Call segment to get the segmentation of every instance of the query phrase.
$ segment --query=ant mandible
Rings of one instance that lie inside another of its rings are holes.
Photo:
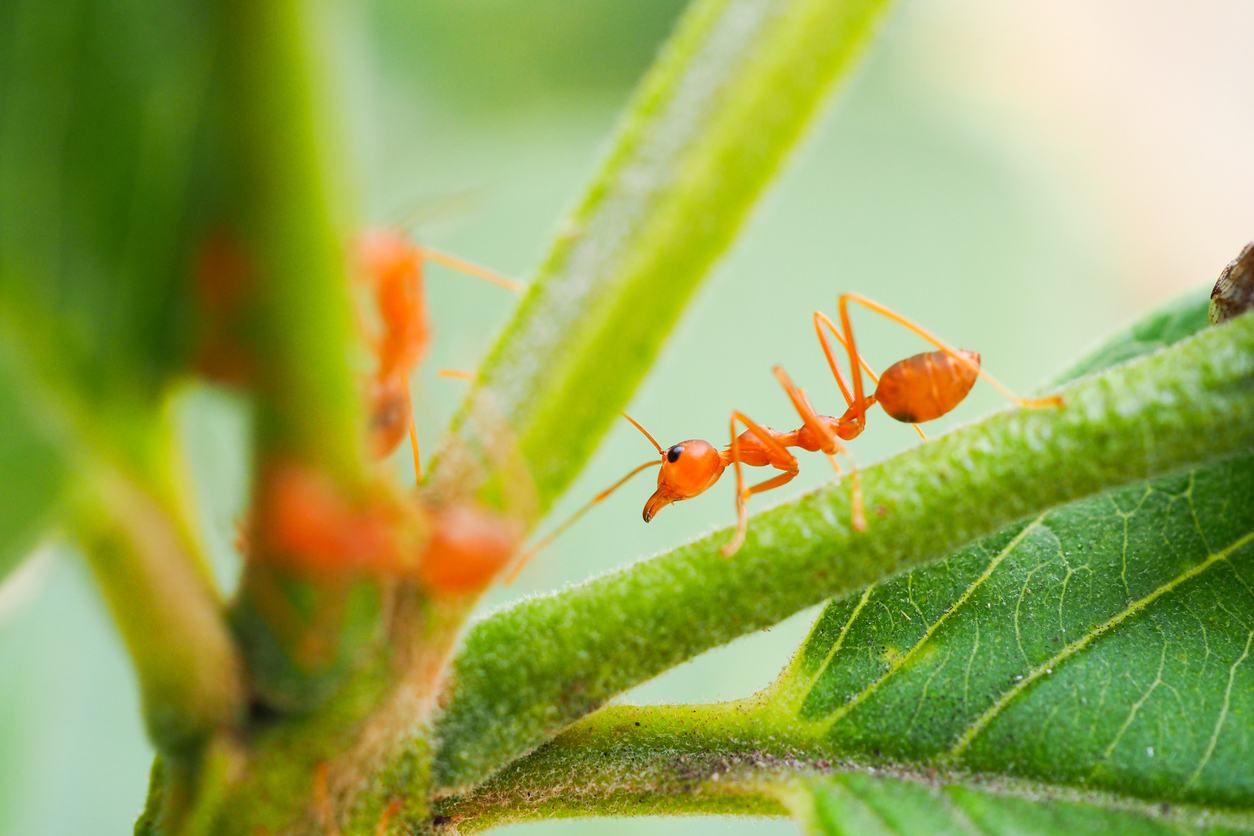
[[[1031,408],[1062,405],[1062,396],[1028,399],[1017,397],[982,368],[979,353],[950,347],[925,329],[881,304],[857,294],[847,293],[838,297],[840,331],[823,312],[815,312],[813,320],[818,339],[848,408],[840,418],[818,415],[803,391],[796,387],[780,365],[772,369],[802,420],[802,427],[785,433],[758,424],[741,411],[733,411],[730,420],[731,443],[721,451],[705,440],[691,439],[664,449],[637,421],[623,414],[654,445],[661,459],[640,465],[596,497],[524,555],[509,577],[512,581],[528,560],[589,510],[642,470],[660,465],[657,488],[644,506],[643,517],[647,523],[665,506],[697,496],[714,485],[730,465],[736,472],[737,531],[732,541],[722,547],[722,554],[732,556],[744,542],[747,525],[747,501],[752,495],[785,485],[799,473],[799,463],[788,447],[826,454],[838,476],[842,473],[835,455],[844,455],[850,466],[853,529],[863,531],[866,527],[858,469],[843,442],[854,439],[865,429],[867,410],[877,402],[892,419],[916,425],[942,417],[964,400],[980,376],[1016,405]],[[917,354],[893,364],[878,378],[858,353],[848,310],[851,301],[894,321],[936,346],[938,350]],[[851,369],[852,387],[846,385],[823,327],[846,349]],[[771,467],[784,472],[746,488],[742,466]],[[877,387],[871,395],[865,395],[863,371]],[[737,422],[747,429],[737,435]]]

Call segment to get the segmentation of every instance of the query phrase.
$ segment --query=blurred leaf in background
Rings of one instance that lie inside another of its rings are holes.
[[[191,269],[204,228],[220,204],[224,183],[208,175],[216,155],[213,109],[215,23],[206,5],[72,0],[57,3],[13,2],[0,7],[0,538],[9,549],[0,558],[4,571],[58,521],[68,479],[106,462],[172,488],[173,475],[164,442],[163,390],[186,369],[200,324],[193,315]],[[0,590],[15,601],[0,618],[0,831],[32,833],[80,832],[108,820],[110,831],[125,828],[140,804],[150,750],[142,731],[134,673],[99,598],[77,563],[58,553]]]

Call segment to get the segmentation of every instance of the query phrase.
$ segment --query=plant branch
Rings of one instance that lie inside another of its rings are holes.
[[[455,450],[491,449],[493,427],[483,427],[482,415],[508,431],[533,477],[541,511],[546,510],[583,466],[610,423],[624,407],[702,277],[728,245],[837,78],[847,78],[890,4],[887,0],[699,0],[691,6],[634,97],[610,155],[579,206],[558,235],[527,298],[491,353],[453,428]],[[467,480],[460,458],[443,454],[433,463],[431,482],[441,492],[464,492]],[[493,461],[480,450],[481,464],[493,472]]]
[[[382,604],[377,586],[365,579],[332,583],[279,562],[267,553],[268,499],[275,473],[291,466],[326,475],[349,498],[360,498],[368,481],[364,443],[365,420],[357,378],[350,367],[355,344],[345,249],[351,230],[351,196],[342,179],[344,171],[327,58],[334,6],[309,0],[231,0],[222,4],[231,147],[239,178],[236,217],[252,288],[247,316],[257,409],[257,478],[253,544],[233,609],[233,619],[260,699],[278,710],[306,710],[326,700],[382,637]]]
[[[851,530],[848,488],[844,483],[821,489],[753,518],[745,547],[730,560],[719,555],[726,531],[554,595],[524,601],[475,626],[455,662],[456,684],[438,728],[441,745],[436,764],[437,783],[449,791],[474,785],[624,690],[706,650],[775,623],[804,608],[919,565],[1013,521],[1096,492],[1254,446],[1254,317],[1244,317],[1226,326],[1210,329],[1160,352],[1079,381],[1064,389],[1065,407],[1004,411],[862,471],[863,487],[873,514],[866,533]]]
[[[224,615],[223,606],[203,569],[203,560],[191,535],[178,525],[179,516],[120,473],[102,466],[83,480],[75,506],[74,524],[98,582],[134,662],[139,680],[149,734],[158,750],[168,755],[189,755],[212,734],[232,728],[243,719],[245,698],[240,661]]]
[[[436,812],[456,834],[476,833],[509,823],[574,816],[689,815],[697,814],[779,816],[799,812],[801,788],[817,779],[853,775],[869,780],[899,780],[935,789],[954,784],[979,787],[979,791],[1011,798],[1079,803],[1142,818],[1164,819],[1178,828],[1218,825],[1242,831],[1254,831],[1254,814],[1237,811],[1218,815],[1211,809],[1159,802],[1006,777],[934,770],[877,760],[874,764],[855,757],[832,759],[816,740],[800,741],[769,711],[756,711],[765,694],[743,701],[710,705],[612,706],[585,718],[524,759],[510,765],[478,789],[437,803]]]

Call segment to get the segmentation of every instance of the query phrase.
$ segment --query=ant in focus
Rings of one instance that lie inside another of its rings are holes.
[[[980,376],[1016,405],[1029,408],[1062,405],[1061,395],[1031,400],[1017,397],[982,368],[979,353],[953,348],[908,319],[878,303],[857,294],[847,293],[838,298],[840,329],[821,311],[812,315],[816,333],[848,409],[839,418],[817,414],[803,390],[796,387],[780,365],[772,369],[801,418],[802,427],[785,433],[760,425],[738,410],[730,414],[730,445],[721,451],[703,439],[689,439],[665,449],[635,420],[623,414],[653,444],[661,459],[643,463],[597,496],[525,554],[509,576],[512,581],[527,561],[587,512],[638,473],[650,467],[660,465],[657,488],[644,506],[643,519],[648,523],[664,506],[698,496],[714,485],[730,465],[736,472],[737,534],[721,550],[726,557],[735,553],[744,542],[747,525],[747,500],[753,495],[785,485],[799,473],[799,463],[788,447],[826,454],[838,476],[842,474],[836,455],[843,455],[849,463],[852,495],[852,527],[860,532],[867,528],[857,467],[842,441],[854,440],[865,428],[868,409],[877,403],[895,420],[916,425],[942,417],[963,401]],[[848,309],[851,301],[896,322],[935,346],[938,350],[917,354],[894,364],[877,377],[857,351]],[[783,472],[758,484],[746,488],[742,466],[761,467],[770,466]],[[825,327],[846,351],[851,369],[852,387],[848,386],[838,367]],[[865,394],[863,371],[876,387],[872,395]],[[737,423],[747,428],[737,435]]]

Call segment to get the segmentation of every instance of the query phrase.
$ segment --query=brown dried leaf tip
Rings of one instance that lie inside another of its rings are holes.
[[[1225,267],[1217,281],[1211,295],[1209,318],[1212,325],[1223,323],[1249,310],[1254,307],[1254,241],[1245,246],[1237,258]]]

